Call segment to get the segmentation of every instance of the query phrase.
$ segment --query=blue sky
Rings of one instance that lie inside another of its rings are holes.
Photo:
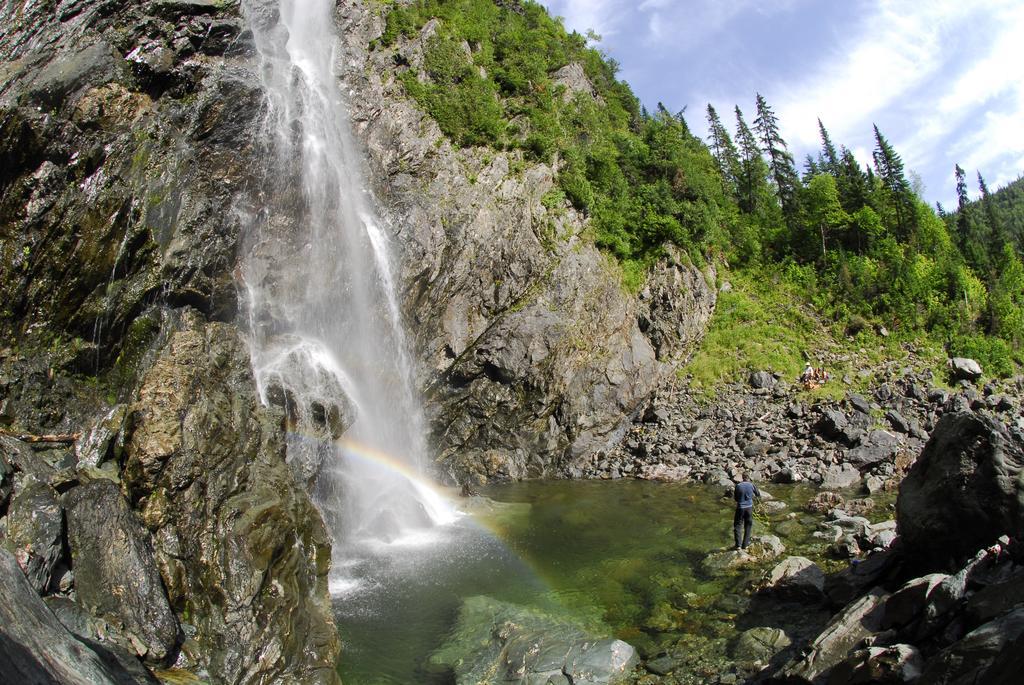
[[[753,122],[755,93],[760,92],[778,115],[783,135],[801,168],[806,154],[820,151],[817,122],[820,116],[836,145],[845,144],[864,162],[870,161],[875,123],[902,156],[907,170],[919,174],[926,200],[955,207],[953,164],[960,163],[968,173],[971,197],[977,196],[974,174],[979,169],[992,190],[1024,174],[1024,1],[1011,0],[548,0],[543,3],[572,30],[593,30],[603,38],[595,45],[621,64],[620,75],[650,110],[660,101],[673,113],[686,107],[686,118],[694,132],[706,138],[706,106],[710,101],[731,131],[735,130],[733,108],[739,104],[748,123]]]

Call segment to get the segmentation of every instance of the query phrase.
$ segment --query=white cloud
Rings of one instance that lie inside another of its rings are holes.
[[[845,11],[826,10],[809,0],[553,0],[548,7],[565,17],[567,27],[581,31],[592,28],[609,39],[601,46],[623,65],[622,77],[642,86],[640,94],[648,106],[661,99],[670,107],[690,104],[689,119],[697,132],[703,125],[703,103],[713,102],[724,122],[732,123],[734,102],[741,104],[749,124],[753,118],[753,92],[760,91],[776,111],[785,137],[797,158],[819,150],[817,120],[820,116],[835,140],[855,150],[860,161],[869,162],[874,143],[871,125],[875,122],[903,157],[907,168],[920,172],[931,194],[946,202],[948,170],[956,160],[967,168],[980,168],[994,187],[1014,179],[1024,170],[1024,4],[1017,0],[960,1],[956,0],[862,0]],[[779,49],[772,51],[768,28],[787,27]]]
[[[582,33],[592,30],[603,37],[611,36],[616,33],[623,11],[629,11],[631,5],[620,0],[551,0],[546,4],[552,14],[563,17],[567,28]]]
[[[931,194],[948,202],[952,187],[944,170],[956,161],[993,173],[992,187],[1017,177],[1024,151],[1024,61],[1020,47],[1024,41],[1024,6],[1005,0],[980,4],[948,0],[913,2],[906,0],[879,0],[874,13],[865,17],[848,45],[840,45],[812,74],[793,84],[775,84],[779,96],[771,97],[790,146],[802,150],[816,150],[819,144],[816,120],[820,116],[836,141],[859,147],[870,145],[871,123],[876,123],[904,158],[906,168],[921,171]],[[1010,108],[994,112],[988,108],[997,100]],[[956,135],[967,128],[973,133],[956,139]]]

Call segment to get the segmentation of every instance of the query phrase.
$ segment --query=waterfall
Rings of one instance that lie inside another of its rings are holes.
[[[413,386],[413,366],[407,346],[395,286],[394,249],[363,180],[361,153],[348,130],[348,113],[333,68],[338,42],[334,33],[333,0],[243,0],[243,10],[253,32],[266,104],[265,128],[266,168],[264,181],[244,219],[247,227],[240,277],[246,307],[253,365],[261,400],[285,408],[289,428],[288,459],[294,470],[315,483],[314,496],[334,539],[335,566],[342,574],[362,544],[395,542],[415,531],[451,521],[456,513],[421,477],[425,450],[423,419]],[[336,588],[347,579],[334,578]]]

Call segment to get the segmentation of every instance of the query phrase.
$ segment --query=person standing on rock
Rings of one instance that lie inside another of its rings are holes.
[[[741,481],[734,486],[734,499],[736,503],[736,509],[734,517],[734,531],[735,549],[746,549],[750,543],[753,520],[753,507],[755,497],[760,499],[761,495],[756,486],[750,482],[749,474],[743,472]]]

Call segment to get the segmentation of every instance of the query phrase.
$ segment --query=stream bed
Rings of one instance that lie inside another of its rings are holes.
[[[788,549],[780,559],[729,571],[709,571],[701,566],[708,554],[732,547],[732,504],[720,487],[624,480],[618,481],[537,481],[494,486],[459,504],[468,513],[453,524],[370,550],[351,574],[365,580],[334,593],[335,616],[344,643],[339,670],[346,685],[453,683],[451,674],[429,658],[443,646],[451,653],[451,631],[465,599],[482,596],[571,621],[589,634],[619,638],[636,647],[644,661],[674,659],[674,676],[643,681],[671,683],[700,682],[734,668],[733,648],[741,631],[758,626],[782,627],[794,639],[815,634],[829,615],[824,611],[751,597],[750,587],[762,573],[787,555],[802,554],[828,567],[824,543],[811,536],[823,517],[808,513],[805,506],[816,491],[808,486],[769,485],[770,494],[788,506],[768,516],[760,515],[753,535],[778,535]]]

